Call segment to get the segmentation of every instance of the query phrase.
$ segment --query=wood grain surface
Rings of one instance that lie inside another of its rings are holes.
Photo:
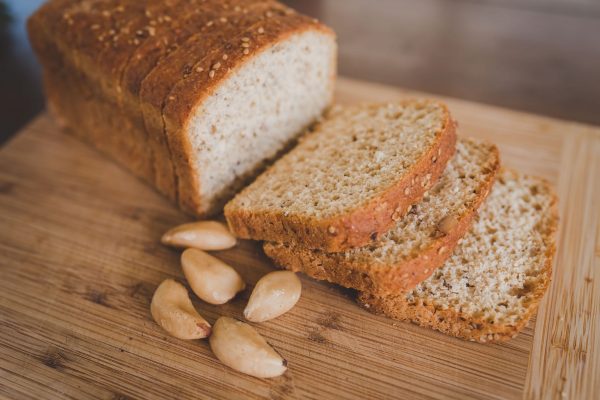
[[[159,238],[165,230],[189,219],[148,187],[77,139],[61,133],[47,113],[39,116],[0,151],[0,398],[70,398],[74,399],[175,398],[365,399],[402,398],[591,398],[599,392],[600,330],[600,129],[447,98],[462,134],[492,139],[501,147],[503,164],[548,178],[559,191],[561,216],[559,246],[553,284],[535,320],[515,339],[503,345],[483,345],[454,339],[423,328],[371,315],[354,304],[351,292],[303,277],[303,297],[292,311],[275,320],[254,325],[289,362],[289,370],[280,378],[262,381],[227,369],[213,356],[206,341],[181,341],[168,336],[150,319],[149,302],[154,289],[164,278],[184,279],[179,265],[179,252],[160,245]],[[210,306],[194,298],[195,307],[212,323],[220,314],[240,318],[253,283],[273,268],[256,243],[244,241],[234,249],[215,254],[236,268],[250,285],[247,291],[225,306]],[[340,78],[337,95],[338,102],[392,99],[420,94]]]

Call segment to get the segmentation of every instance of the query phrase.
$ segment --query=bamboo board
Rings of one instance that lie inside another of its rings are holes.
[[[600,128],[545,118],[447,98],[462,134],[487,138],[499,144],[504,164],[548,179],[555,184],[560,197],[559,247],[553,283],[534,321],[515,339],[502,345],[482,345],[454,339],[426,329],[371,315],[354,304],[348,291],[302,277],[303,295],[297,306],[284,317],[255,326],[289,361],[290,368],[282,378],[262,380],[239,374],[218,363],[205,341],[182,341],[168,337],[151,319],[148,303],[155,288],[166,277],[182,279],[177,252],[159,245],[159,237],[166,229],[188,220],[171,204],[109,160],[77,140],[60,132],[51,117],[43,113],[0,151],[0,396],[10,398],[145,398],[269,398],[273,399],[484,398],[592,398],[600,389]],[[273,268],[256,243],[243,242],[236,248],[217,255],[237,268],[250,285]],[[338,103],[391,99],[422,94],[340,78],[337,95]],[[221,314],[240,318],[249,290],[229,304],[217,307],[194,300],[196,306],[211,323]]]

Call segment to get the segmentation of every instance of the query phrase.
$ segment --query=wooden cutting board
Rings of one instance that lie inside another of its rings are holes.
[[[279,379],[259,380],[230,370],[215,359],[206,341],[183,341],[169,337],[150,319],[149,304],[154,289],[164,278],[182,279],[177,252],[158,244],[164,230],[189,220],[162,197],[88,146],[62,133],[46,113],[38,117],[0,151],[0,396],[11,398],[71,398],[75,399],[172,398],[370,399],[387,398],[591,398],[600,394],[600,128],[520,113],[446,98],[463,134],[490,139],[500,146],[503,164],[550,179],[559,192],[561,221],[553,284],[534,321],[515,339],[502,345],[484,345],[462,341],[419,327],[374,316],[356,306],[349,291],[302,277],[303,297],[292,311],[273,321],[254,325],[289,362],[289,371]],[[244,242],[234,249],[216,254],[240,271],[250,285],[273,268],[256,243]],[[340,78],[337,94],[338,103],[393,99],[422,94]],[[229,304],[218,307],[194,300],[196,306],[211,323],[221,314],[239,318],[249,294],[250,289]]]

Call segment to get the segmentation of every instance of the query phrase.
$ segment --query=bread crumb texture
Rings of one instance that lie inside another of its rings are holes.
[[[377,197],[408,172],[413,165],[431,148],[437,136],[442,132],[447,111],[440,103],[426,101],[350,106],[335,106],[327,117],[292,150],[230,203],[230,208],[250,209],[254,212],[279,212],[286,216],[292,214],[308,218],[322,219],[338,215],[359,207]]]
[[[411,289],[426,278],[449,257],[458,240],[469,230],[474,215],[489,191],[499,167],[498,149],[493,144],[469,138],[462,138],[457,141],[455,156],[451,159],[439,180],[425,195],[420,203],[410,206],[410,212],[397,220],[393,228],[379,239],[367,246],[338,253],[329,253],[292,244],[268,242],[264,245],[265,253],[279,265],[291,270],[303,272],[317,279],[322,279],[348,287],[380,294],[397,294]]]
[[[191,142],[199,181],[200,197],[204,199],[212,199],[211,209],[220,208],[258,172],[312,122],[316,120],[331,101],[333,92],[334,60],[331,55],[336,53],[334,39],[327,34],[317,31],[307,31],[292,35],[287,39],[268,48],[246,63],[233,75],[222,83],[194,114],[190,123],[188,136]]]
[[[503,170],[479,216],[469,232],[446,263],[429,278],[405,295],[378,297],[363,292],[358,299],[367,309],[398,319],[411,321],[462,338],[484,342],[502,341],[512,337],[525,326],[549,285],[555,245],[555,234],[557,223],[556,198],[549,186],[543,180]]]

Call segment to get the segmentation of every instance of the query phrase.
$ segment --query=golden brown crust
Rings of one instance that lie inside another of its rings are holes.
[[[296,272],[302,272],[316,279],[329,281],[346,287],[377,294],[381,296],[403,293],[412,289],[419,283],[426,279],[439,267],[443,265],[459,241],[470,228],[477,211],[489,193],[500,165],[498,150],[494,145],[490,158],[485,166],[486,172],[485,178],[477,190],[477,195],[463,214],[457,217],[457,224],[450,232],[434,239],[428,247],[406,259],[399,259],[394,265],[372,264],[336,253],[328,253],[317,250],[310,250],[302,247],[268,242],[264,244],[264,252],[278,265]]]
[[[445,112],[443,127],[432,146],[410,169],[406,174],[370,202],[359,205],[349,212],[323,220],[297,218],[293,216],[284,216],[282,212],[264,212],[256,214],[250,210],[238,209],[230,202],[225,208],[225,215],[231,231],[240,238],[251,239],[293,244],[312,249],[319,249],[329,252],[341,252],[352,248],[364,246],[389,230],[396,220],[406,214],[411,205],[417,203],[438,179],[454,152],[456,140],[455,124],[446,106],[442,105]]]
[[[421,301],[411,305],[403,295],[397,296],[379,296],[365,292],[361,293],[356,300],[368,311],[402,321],[410,322],[439,331],[458,338],[485,343],[490,343],[506,341],[514,337],[524,328],[537,309],[541,300],[548,289],[551,281],[552,268],[556,251],[556,240],[555,236],[558,225],[557,197],[550,185],[545,182],[543,184],[551,197],[551,205],[549,213],[543,222],[542,231],[546,245],[546,262],[542,270],[544,278],[536,287],[532,295],[532,300],[528,305],[526,312],[521,316],[515,324],[491,324],[480,317],[474,318],[473,316],[450,309],[443,310],[432,304],[425,304]]]
[[[81,72],[89,63],[80,51],[71,50],[63,40],[57,40],[57,37],[67,37],[74,43],[86,45],[89,38],[81,34],[78,28],[84,20],[93,26],[97,12],[85,19],[73,16],[78,9],[73,1],[55,1],[46,4],[28,20],[28,29],[31,42],[44,67],[44,83],[48,99],[48,107],[62,126],[129,168],[137,175],[149,181],[151,177],[144,153],[145,152],[139,138],[144,136],[143,127],[136,126],[122,110],[114,105],[117,99],[108,97],[110,83],[107,77],[102,80],[88,77],[100,75],[101,63],[87,69],[89,76]]]

